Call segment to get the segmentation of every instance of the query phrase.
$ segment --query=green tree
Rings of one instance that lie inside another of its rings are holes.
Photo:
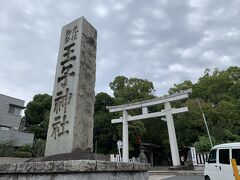
[[[107,112],[108,114],[108,111],[106,107],[107,106],[113,105],[114,101],[114,98],[113,98],[106,93],[102,92],[101,92],[97,94],[95,98],[95,113],[102,112]]]
[[[191,89],[193,87],[193,83],[189,80],[186,80],[182,83],[178,84],[174,84],[174,85],[171,89],[170,87],[169,94],[171,94],[180,92],[184,90]]]
[[[135,78],[129,78],[122,76],[117,76],[114,80],[114,81],[110,83],[110,87],[113,91],[114,97],[115,97],[114,102],[116,105],[123,104],[140,101],[154,98],[154,92],[155,92],[154,88],[153,83],[147,80]],[[139,155],[138,144],[138,139],[141,137],[143,140],[148,130],[146,129],[144,124],[143,121],[137,121],[129,123],[129,142],[130,156],[137,156]],[[136,115],[140,113],[140,110],[133,110],[128,112],[131,115]],[[119,137],[122,137],[122,129],[121,125],[117,125],[118,127]],[[118,117],[123,115],[120,113],[116,113],[114,114]]]
[[[116,137],[118,137],[117,131],[117,127],[116,126],[112,126],[111,121],[112,117],[114,116],[107,111],[106,106],[110,106],[114,104],[113,103],[114,99],[106,93],[101,92],[96,95],[94,117],[94,151],[96,151],[99,153],[107,154],[111,152],[114,152],[115,146],[117,140]]]
[[[35,157],[40,157],[44,156],[46,141],[42,139],[35,139],[32,146],[31,151],[32,156]]]
[[[212,73],[208,68],[202,77],[194,84],[190,83],[190,81],[184,81],[184,82],[174,86],[173,88],[170,88],[169,93],[179,92],[186,89],[190,86],[193,90],[193,93],[190,98],[186,103],[187,107],[189,108],[189,112],[177,116],[175,122],[179,145],[179,146],[183,146],[190,145],[197,141],[198,138],[207,135],[206,129],[201,115],[199,107],[196,102],[195,98],[199,98],[205,115],[208,123],[211,136],[215,139],[217,144],[219,143],[230,142],[238,141],[240,136],[240,126],[239,122],[240,114],[240,103],[239,99],[240,95],[240,67],[230,67],[226,70],[220,71],[216,68]],[[180,102],[182,107],[185,103]],[[190,133],[192,136],[187,137]]]
[[[190,112],[174,115],[174,121],[179,148],[196,145],[199,151],[208,151],[210,147],[210,143],[208,138],[206,129],[200,109],[196,99],[199,99],[208,124],[211,135],[213,140],[216,144],[220,143],[240,141],[240,67],[230,67],[226,70],[221,71],[217,68],[212,72],[208,68],[196,83],[186,80],[179,84],[175,84],[169,90],[169,94],[180,92],[187,89],[192,88],[193,92],[188,100],[180,101],[171,104],[173,108],[187,106]],[[122,113],[109,113],[105,106],[116,105],[140,101],[155,98],[153,83],[147,80],[135,78],[129,78],[122,76],[118,76],[109,84],[113,92],[114,98],[103,92],[96,95],[94,118],[94,147],[97,152],[106,154],[118,152],[116,143],[122,136],[122,124],[111,124],[111,119],[121,117]],[[170,152],[168,136],[167,124],[159,118],[153,118],[140,121],[130,122],[129,127],[130,156],[135,156],[139,155],[137,140],[140,136],[143,142],[147,142],[159,145],[158,154],[159,159],[164,160]],[[27,106],[25,114],[27,130],[34,133],[36,138],[40,138],[45,139],[46,137],[49,115],[51,104],[51,96],[45,94],[43,95],[36,95],[33,99]],[[155,112],[164,109],[162,105],[149,108],[149,112]],[[128,114],[133,115],[140,114],[142,110],[131,110]],[[10,147],[3,146],[9,149],[9,152],[15,150]],[[7,153],[5,150],[0,148],[0,153]]]
[[[51,107],[51,102],[52,98],[50,95],[44,94],[37,94],[39,95],[35,95],[32,101],[27,104],[25,112],[25,118],[27,131],[35,134],[35,138],[37,138],[46,139],[48,126],[49,118]]]
[[[208,136],[200,136],[199,139],[194,145],[195,146],[197,151],[202,153],[205,152],[209,152],[211,150],[211,146]],[[215,138],[213,137],[211,137],[213,144],[217,143],[215,142]]]
[[[147,80],[140,79],[136,78],[129,78],[129,79],[123,76],[117,76],[114,80],[114,81],[110,83],[110,87],[113,91],[114,96],[117,104],[121,104],[131,102],[149,99],[154,97],[154,92],[155,92],[154,88],[153,83]]]
[[[206,134],[206,131],[202,117],[197,101],[194,99],[190,99],[181,105],[188,107],[189,111],[185,113],[181,113],[179,114],[174,116],[175,126],[178,143],[179,147],[186,147],[190,146],[195,142],[197,141],[199,136]],[[203,102],[202,107],[205,109],[208,105],[204,103]]]

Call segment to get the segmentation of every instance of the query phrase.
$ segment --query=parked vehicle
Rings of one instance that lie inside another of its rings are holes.
[[[227,144],[223,144],[217,145],[212,148],[207,161],[205,164],[205,170],[204,172],[205,180],[235,180],[235,179],[231,162],[231,159],[235,159],[238,166],[239,171],[240,169],[240,143],[225,143]]]

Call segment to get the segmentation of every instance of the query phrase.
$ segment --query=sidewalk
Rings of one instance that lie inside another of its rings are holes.
[[[199,171],[188,169],[169,169],[169,167],[163,166],[159,166],[157,167],[153,167],[149,170],[149,174],[150,176],[157,175],[182,175],[180,176],[185,175],[203,175],[203,172],[205,171],[197,170]]]
[[[161,180],[169,178],[174,177],[174,175],[150,175],[149,178],[149,180]]]

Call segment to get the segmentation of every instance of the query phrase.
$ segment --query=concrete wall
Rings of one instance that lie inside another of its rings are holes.
[[[8,164],[0,165],[0,180],[6,180],[10,179],[19,180],[79,180],[77,179],[86,180],[93,180],[97,179],[100,180],[148,180],[149,176],[148,171],[150,167],[149,164],[131,163],[113,162],[89,160],[71,160],[69,161],[57,161],[35,162],[30,162],[14,164]]]
[[[3,125],[3,126],[7,126],[11,127],[12,130],[17,130],[18,132],[20,124],[21,120],[21,116],[19,115],[10,114],[4,113],[0,113],[0,126]]]
[[[22,158],[8,157],[0,157],[0,164],[8,164],[17,163],[24,162],[30,159],[31,158]]]
[[[42,174],[32,175],[24,174],[12,175],[8,175],[0,176],[0,180],[26,180],[148,180],[149,178],[149,176],[147,172],[92,172],[90,173],[77,173],[57,174]]]
[[[30,146],[33,142],[34,134],[26,133],[17,131],[7,130],[0,130],[0,140],[1,144],[3,142],[13,142],[15,146],[21,146],[26,144],[30,144]]]

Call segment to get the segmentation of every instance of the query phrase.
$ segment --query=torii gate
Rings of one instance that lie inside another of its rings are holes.
[[[188,90],[182,92],[154,99],[133,103],[115,106],[108,106],[105,108],[109,109],[109,112],[118,112],[122,111],[123,112],[123,116],[118,119],[113,119],[112,118],[111,123],[122,123],[122,130],[123,152],[123,162],[127,162],[129,161],[128,132],[128,122],[138,120],[156,117],[166,117],[166,119],[164,119],[167,123],[169,138],[171,153],[172,158],[173,166],[181,166],[180,161],[177,142],[174,124],[173,118],[173,114],[176,114],[189,111],[187,107],[177,108],[171,108],[171,106],[170,102],[173,102],[179,100],[188,98],[190,93],[192,92],[192,88]],[[148,107],[150,106],[157,105],[160,104],[164,104],[164,109],[159,112],[149,113],[148,111]],[[142,107],[142,114],[133,116],[128,115],[128,110],[137,109]]]

